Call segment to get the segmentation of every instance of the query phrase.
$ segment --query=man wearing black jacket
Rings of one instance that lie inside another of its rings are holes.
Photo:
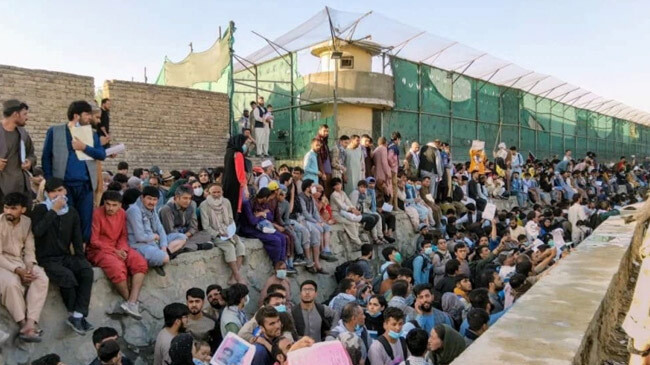
[[[44,269],[52,284],[59,286],[62,298],[69,314],[66,323],[78,334],[83,335],[95,328],[87,320],[93,277],[92,266],[87,260],[84,254],[80,220],[79,215],[74,208],[67,205],[66,190],[63,180],[54,177],[47,180],[45,187],[45,202],[34,207],[32,215],[32,228],[35,241],[37,262]]]

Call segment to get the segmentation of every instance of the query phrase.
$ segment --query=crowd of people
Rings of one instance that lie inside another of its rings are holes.
[[[247,157],[255,149],[258,155],[268,156],[268,142],[252,137],[249,124],[242,123],[242,133],[230,137],[222,167],[180,171],[138,167],[129,174],[128,162],[119,162],[116,172],[102,171],[101,161],[108,157],[105,150],[111,141],[109,125],[110,100],[103,99],[100,108],[80,100],[70,104],[67,123],[48,128],[39,168],[32,142],[25,128],[30,107],[16,99],[4,102],[0,144],[0,196],[4,204],[0,222],[0,299],[20,328],[18,336],[22,342],[41,342],[43,329],[38,325],[50,282],[58,287],[69,315],[65,323],[80,336],[90,332],[101,364],[131,363],[120,351],[117,331],[109,327],[96,328],[87,320],[93,279],[93,266],[101,268],[123,300],[115,312],[142,319],[139,296],[148,269],[166,276],[165,265],[182,253],[219,248],[231,273],[226,287],[188,288],[184,303],[174,302],[163,308],[164,326],[155,340],[154,364],[207,364],[227,334],[232,332],[255,346],[254,365],[287,364],[287,353],[323,341],[340,341],[354,364],[448,364],[501,317],[509,308],[604,220],[642,197],[649,181],[648,166],[621,158],[615,165],[600,164],[592,152],[577,161],[568,150],[562,158],[538,160],[500,143],[491,162],[483,149],[472,149],[469,162],[454,164],[449,144],[436,140],[420,146],[416,141],[405,151],[399,131],[377,139],[376,146],[369,135],[341,136],[330,144],[328,125],[320,126],[300,166],[277,166],[268,158],[255,167]],[[242,238],[260,239],[275,271],[263,286],[257,312],[250,318],[245,310],[250,298],[247,280],[240,270],[247,251]],[[303,280],[294,296],[287,277],[296,274],[299,267],[310,273],[331,276],[338,282],[335,293],[321,293],[315,280]],[[345,261],[332,254],[331,237],[334,224],[342,227],[351,252],[359,251],[360,258]],[[272,127],[272,108],[261,100],[252,104],[256,130]],[[396,215],[405,214],[417,235],[412,242],[396,242]],[[75,128],[94,125],[92,146],[75,137]],[[496,209],[494,202],[504,200],[514,204],[511,209]],[[321,261],[338,262],[335,272],[325,271]],[[42,364],[58,363],[55,354],[40,360]],[[0,330],[0,342],[10,336]]]

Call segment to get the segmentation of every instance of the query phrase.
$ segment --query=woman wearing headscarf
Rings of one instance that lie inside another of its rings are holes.
[[[231,204],[235,221],[237,221],[238,216],[242,211],[242,204],[244,196],[247,195],[247,180],[244,154],[247,148],[245,144],[248,138],[241,134],[233,136],[229,139],[224,160],[223,187],[223,196],[229,200]]]
[[[465,350],[466,345],[463,336],[451,327],[444,324],[437,324],[431,331],[428,343],[429,357],[434,365],[448,365]]]
[[[262,243],[274,266],[278,262],[285,262],[286,258],[287,245],[286,238],[283,234],[271,228],[275,212],[270,209],[267,203],[271,195],[269,188],[262,188],[252,200],[244,199],[242,203],[240,222],[240,232],[242,236],[250,238],[258,238]]]

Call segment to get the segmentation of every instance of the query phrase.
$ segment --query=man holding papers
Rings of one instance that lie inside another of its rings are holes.
[[[46,135],[42,156],[42,164],[46,180],[55,177],[63,179],[67,193],[68,204],[76,209],[80,216],[83,241],[87,244],[90,238],[93,209],[93,193],[98,185],[96,160],[104,160],[106,156],[98,135],[92,131],[90,124],[92,117],[92,107],[87,101],[75,101],[70,104],[67,114],[69,122],[65,124],[56,125],[49,128]]]

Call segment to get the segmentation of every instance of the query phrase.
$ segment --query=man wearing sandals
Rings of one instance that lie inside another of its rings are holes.
[[[28,205],[28,199],[25,195],[16,192],[5,195],[3,213],[0,217],[0,295],[2,302],[14,319],[21,327],[19,334],[20,339],[26,342],[41,342],[41,337],[37,324],[46,299],[49,280],[42,268],[36,265],[36,261],[34,240],[31,230],[31,219],[24,215]]]

